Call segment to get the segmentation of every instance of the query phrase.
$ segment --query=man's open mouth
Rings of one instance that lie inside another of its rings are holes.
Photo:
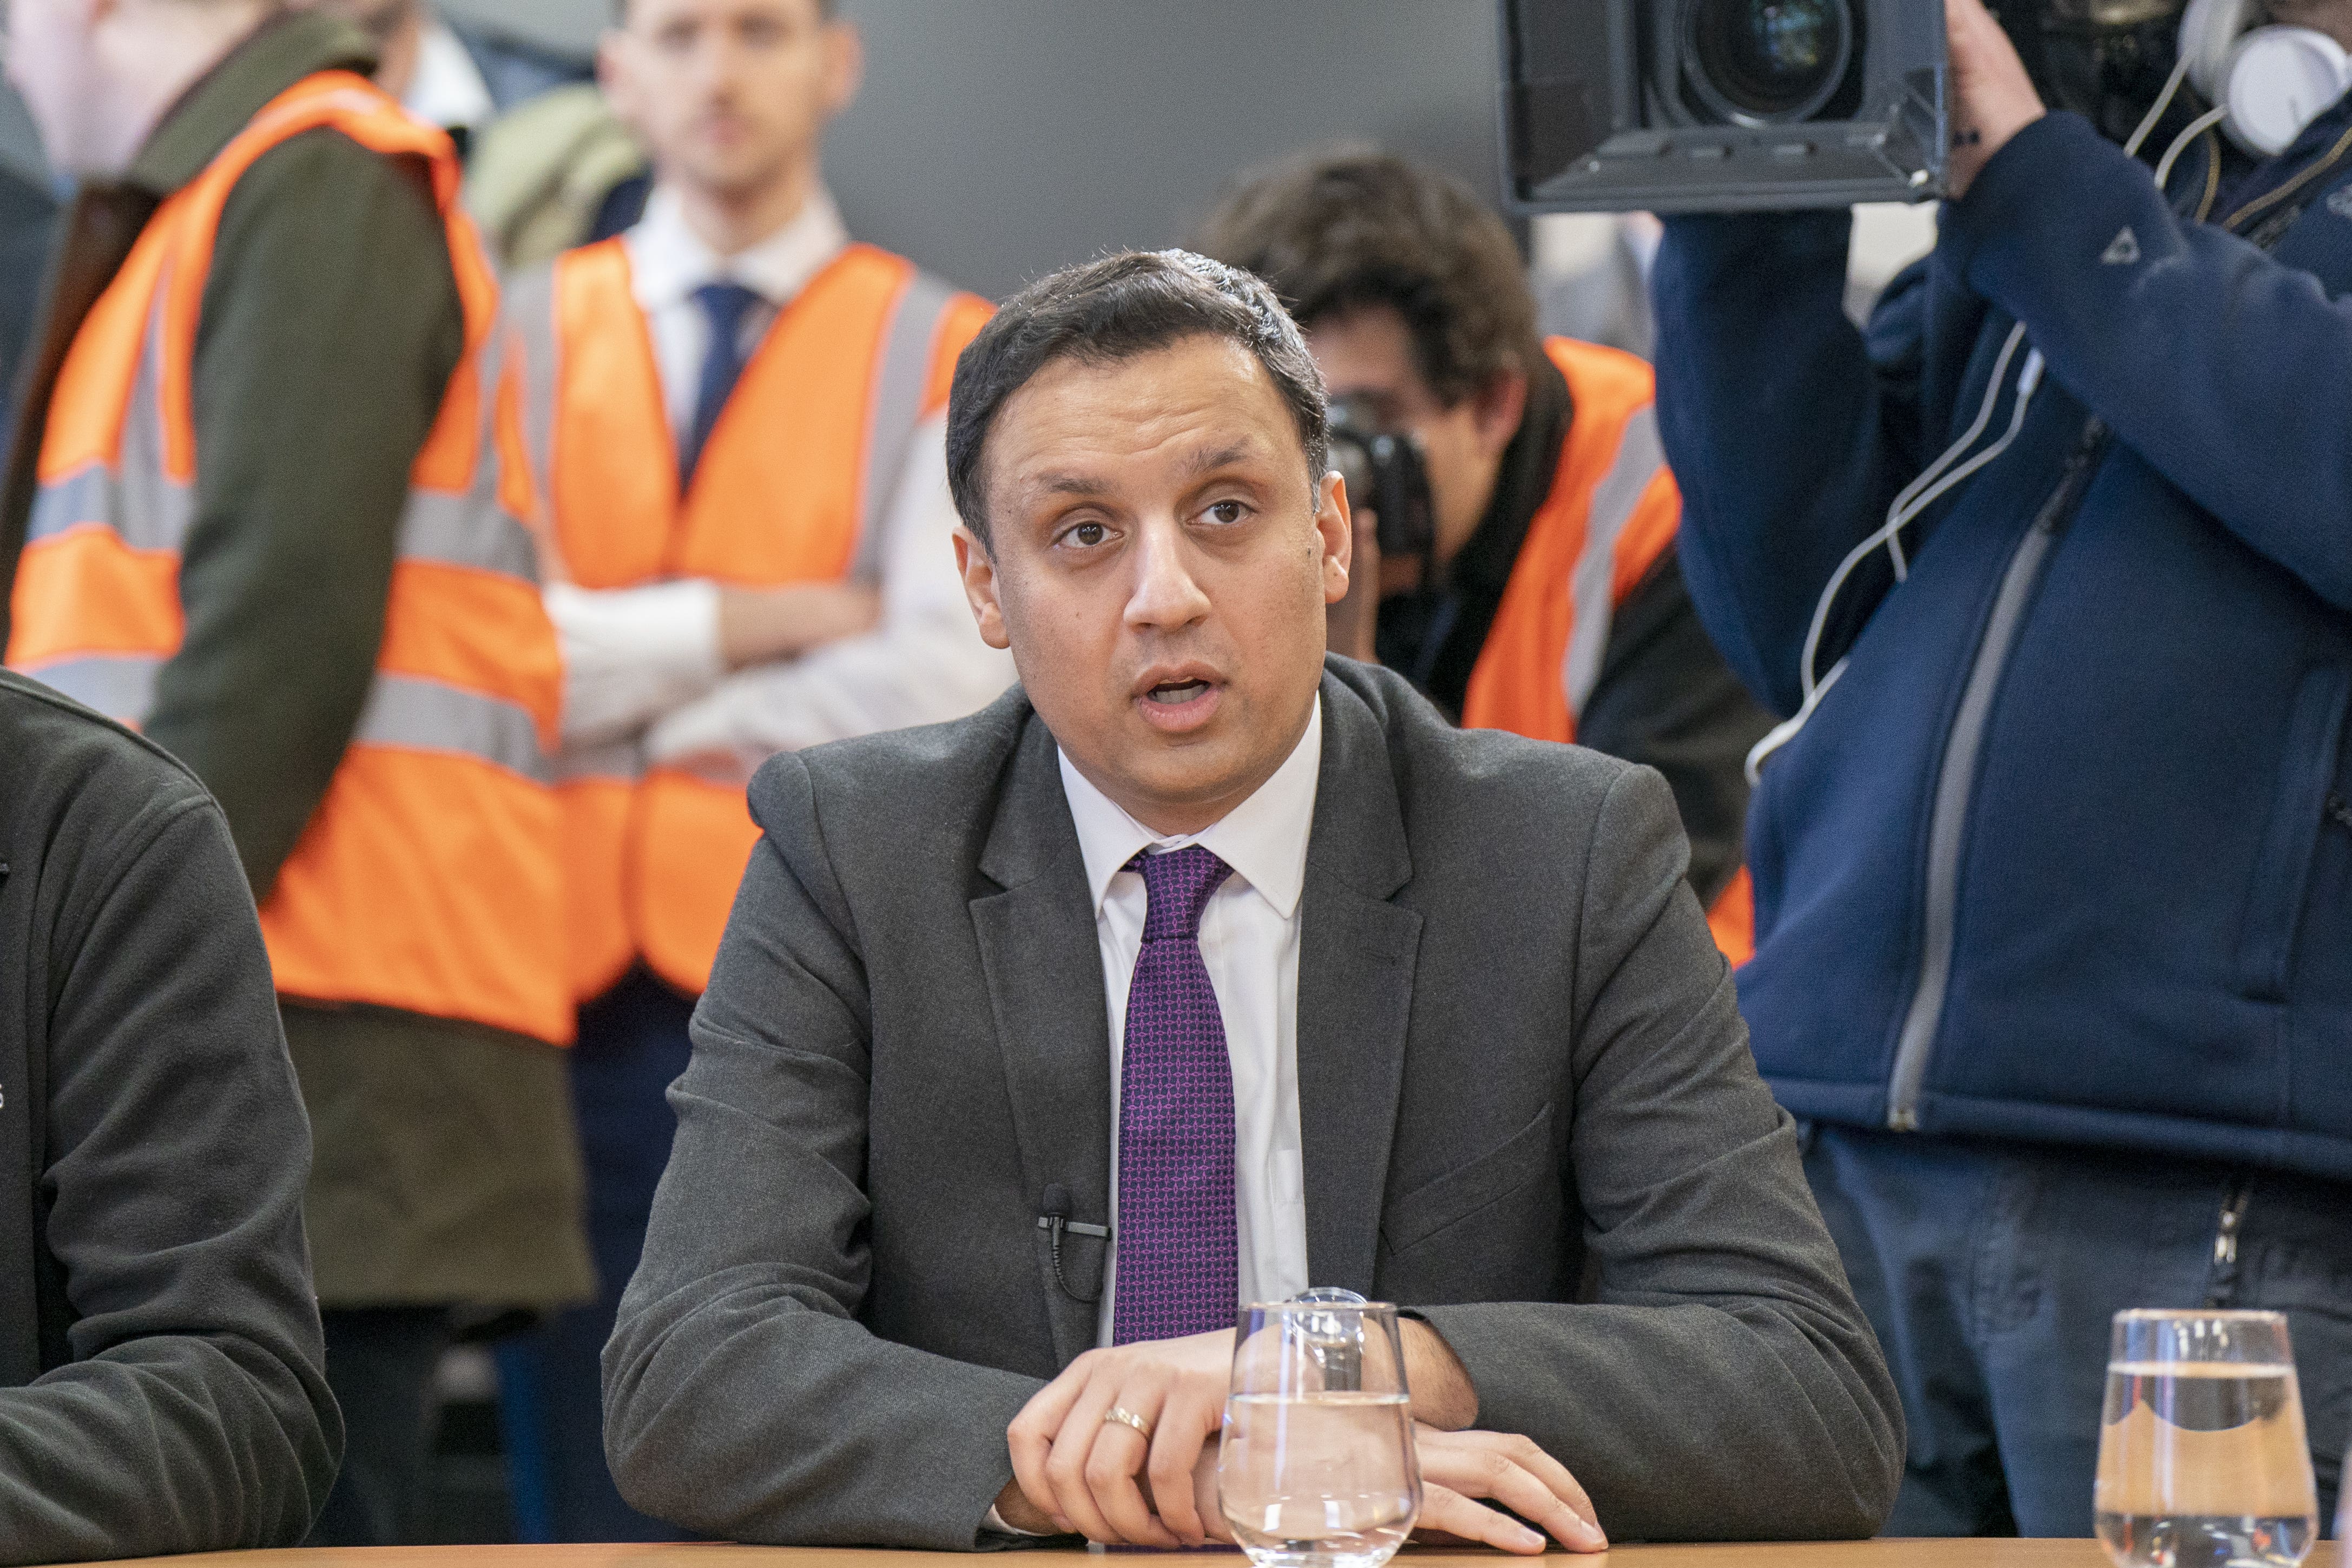
[[[1209,690],[1209,685],[1206,681],[1196,679],[1183,681],[1161,683],[1151,688],[1146,693],[1147,700],[1162,705],[1174,705],[1189,701]]]

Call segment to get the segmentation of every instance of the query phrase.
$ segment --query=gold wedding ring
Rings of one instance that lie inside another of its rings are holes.
[[[1130,1427],[1149,1443],[1152,1435],[1151,1426],[1143,1418],[1121,1406],[1115,1405],[1106,1412],[1103,1418],[1105,1422],[1116,1422]]]

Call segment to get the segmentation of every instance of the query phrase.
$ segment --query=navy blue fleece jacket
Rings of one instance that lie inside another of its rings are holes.
[[[1830,617],[1817,668],[1846,667],[1800,735],[1766,764],[1748,831],[1760,947],[1739,984],[1759,1066],[1792,1111],[1824,1121],[2241,1159],[2352,1180],[2352,105],[2338,104],[2285,154],[2238,179],[2208,224],[2179,217],[2145,169],[2073,115],[2053,114],[2020,132],[1944,215],[1938,246],[1857,332],[1840,312],[1849,222],[1843,213],[1674,219],[1656,268],[1662,428],[1686,500],[1681,556],[1698,612],[1736,670],[1783,714],[1799,706],[1801,649],[1818,599],[1841,558],[1884,521],[1895,494],[1971,424],[2013,325],[2025,326],[1979,447],[2010,428],[2028,344],[2047,362],[2012,443],[1908,531],[1909,574],[1898,584],[1883,552],[1856,574]]]

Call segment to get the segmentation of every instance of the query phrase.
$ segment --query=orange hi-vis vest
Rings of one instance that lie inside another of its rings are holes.
[[[1664,460],[1655,418],[1654,372],[1644,361],[1617,350],[1568,339],[1551,339],[1545,349],[1568,383],[1573,416],[1550,492],[1532,521],[1467,686],[1462,722],[1562,742],[1576,739],[1578,714],[1599,678],[1614,612],[1675,543],[1681,507],[1678,488]],[[1736,965],[1752,953],[1752,893],[1744,866],[1709,910],[1709,923],[1719,946]]]
[[[465,319],[465,353],[411,475],[374,679],[351,746],[259,912],[278,992],[301,1000],[380,1006],[477,1023],[562,1044],[572,1034],[560,918],[559,824],[549,764],[562,695],[559,654],[537,587],[518,384],[493,363],[497,284],[457,201],[459,175],[451,143],[356,74],[326,70],[298,82],[262,109],[195,179],[160,205],[73,340],[58,378],[38,458],[38,486],[15,586],[8,664],[117,719],[137,725],[150,712],[157,673],[184,640],[181,550],[194,514],[198,465],[191,384],[201,308],[222,208],[238,178],[266,151],[305,131],[329,127],[377,153],[425,160],[444,219]]]
[[[707,442],[685,494],[647,324],[635,300],[626,244],[618,237],[569,252],[514,286],[511,307],[529,377],[529,420],[544,510],[541,525],[561,574],[585,589],[617,589],[688,576],[752,587],[877,576],[884,520],[920,424],[943,410],[957,356],[989,318],[992,306],[928,278],[909,262],[866,245],[849,246],[782,309],[745,366]],[[635,742],[568,752],[559,759],[574,994],[583,1001],[606,990],[638,960],[678,990],[699,994],[708,979],[739,881],[758,837],[740,784],[719,784],[676,768],[647,768]]]

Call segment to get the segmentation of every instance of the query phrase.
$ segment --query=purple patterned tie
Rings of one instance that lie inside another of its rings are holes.
[[[1126,1012],[1121,1086],[1114,1343],[1176,1337],[1234,1326],[1238,1306],[1234,1106],[1227,1043],[1216,997],[1198,947],[1199,924],[1207,900],[1231,872],[1212,852],[1196,845],[1162,854],[1139,854],[1124,868],[1143,875],[1149,907]]]

